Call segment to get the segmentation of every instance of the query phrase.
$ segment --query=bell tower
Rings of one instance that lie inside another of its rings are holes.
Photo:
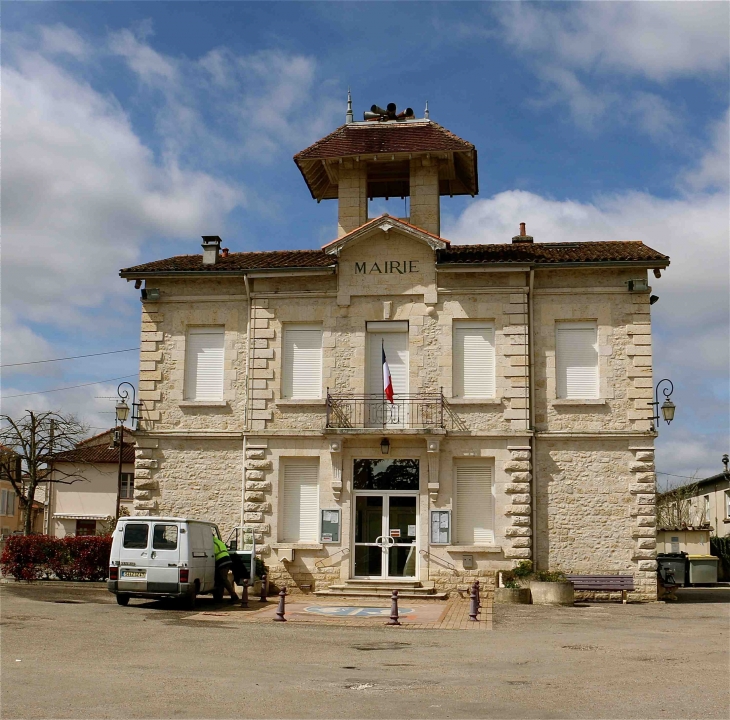
[[[354,121],[349,90],[345,124],[293,157],[317,203],[326,199],[338,199],[338,238],[368,222],[368,201],[377,198],[410,198],[410,215],[402,219],[436,236],[440,235],[440,197],[446,195],[476,195],[478,191],[477,152],[474,145],[460,138],[430,119],[427,104],[424,118],[416,118],[411,107],[398,113],[396,104],[390,102],[385,109],[375,105],[363,114],[363,121]]]

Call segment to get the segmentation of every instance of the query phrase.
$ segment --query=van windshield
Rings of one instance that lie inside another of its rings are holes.
[[[127,523],[124,532],[123,547],[130,549],[146,549],[148,541],[148,533],[149,525],[141,523]]]
[[[158,525],[160,524],[154,526],[153,538],[153,549],[164,550],[173,550],[177,549],[178,537],[178,527],[175,525]]]

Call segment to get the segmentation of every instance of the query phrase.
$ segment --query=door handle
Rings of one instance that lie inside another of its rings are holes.
[[[156,551],[152,551],[151,554],[151,558],[155,559],[157,555]]]

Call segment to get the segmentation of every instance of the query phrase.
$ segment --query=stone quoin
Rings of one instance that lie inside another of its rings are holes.
[[[632,574],[636,585],[632,599],[656,599],[654,433],[651,428],[652,360],[649,270],[658,276],[670,259],[638,241],[588,242],[568,236],[551,243],[536,242],[523,226],[515,237],[489,245],[453,245],[440,235],[440,197],[478,194],[477,148],[431,120],[377,116],[371,120],[347,123],[294,157],[313,199],[338,201],[338,223],[331,242],[319,249],[248,252],[220,252],[221,238],[206,235],[203,254],[177,256],[121,270],[122,278],[143,283],[139,396],[142,406],[135,461],[146,478],[135,494],[134,512],[139,515],[180,515],[215,521],[226,536],[238,526],[254,535],[271,583],[294,592],[323,591],[343,586],[375,588],[399,581],[406,588],[452,592],[468,588],[477,577],[488,592],[498,572],[529,558],[540,568],[587,574]],[[368,217],[369,200],[380,197],[406,197],[406,217]],[[391,402],[384,387],[384,355],[394,393]]]

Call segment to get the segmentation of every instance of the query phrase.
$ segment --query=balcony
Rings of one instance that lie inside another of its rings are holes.
[[[410,394],[396,395],[391,403],[380,394],[331,394],[328,390],[326,406],[326,428],[331,429],[370,429],[395,430],[444,429],[444,399],[442,393],[424,394]]]

